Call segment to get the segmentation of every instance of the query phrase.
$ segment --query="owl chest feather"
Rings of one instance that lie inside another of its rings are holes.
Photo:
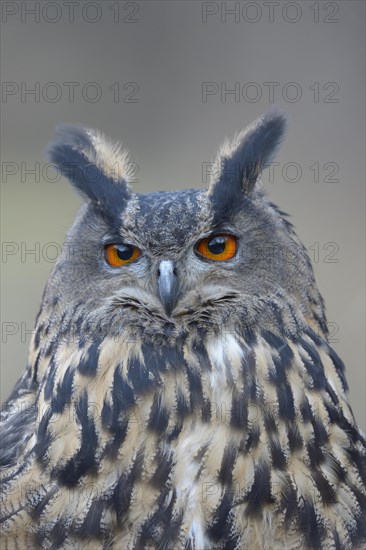
[[[357,488],[364,460],[361,441],[353,441],[350,435],[353,419],[344,395],[342,369],[327,347],[311,332],[294,341],[266,332],[249,339],[232,331],[222,334],[203,334],[193,332],[178,342],[157,346],[149,342],[119,342],[106,338],[99,344],[80,349],[77,343],[60,344],[52,360],[45,363],[43,380],[39,388],[36,428],[25,449],[26,467],[10,476],[12,508],[19,511],[14,517],[26,525],[36,518],[38,522],[35,534],[23,531],[24,542],[35,536],[42,547],[57,540],[67,547],[83,539],[83,533],[91,533],[93,544],[138,548],[153,545],[164,547],[220,548],[228,544],[233,548],[266,548],[270,540],[272,548],[298,548],[300,543],[310,547],[319,543],[330,549],[338,537],[346,548],[351,547],[352,533],[347,517],[362,512],[362,493]]]

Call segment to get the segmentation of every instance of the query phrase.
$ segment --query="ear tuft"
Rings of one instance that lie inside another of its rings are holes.
[[[129,159],[127,152],[123,151],[119,144],[113,144],[101,133],[96,130],[67,124],[57,127],[54,140],[48,148],[48,156],[64,176],[68,178],[77,190],[84,196],[105,210],[114,209],[130,196],[130,191],[128,185]]]
[[[262,171],[271,164],[285,133],[287,119],[285,113],[279,109],[274,107],[234,137],[233,142],[226,142],[219,152],[216,162],[220,168],[211,181],[209,189],[209,196],[223,199],[225,195],[241,191],[247,194],[252,191]]]

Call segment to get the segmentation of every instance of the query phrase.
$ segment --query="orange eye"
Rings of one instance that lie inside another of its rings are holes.
[[[128,264],[139,257],[140,257],[141,251],[136,247],[131,245],[125,244],[109,244],[105,246],[105,259],[109,265],[115,267],[119,267]]]
[[[220,261],[224,261],[233,258],[236,253],[237,247],[237,240],[235,236],[228,234],[216,234],[216,235],[208,237],[198,242],[197,249],[200,255],[211,260]]]

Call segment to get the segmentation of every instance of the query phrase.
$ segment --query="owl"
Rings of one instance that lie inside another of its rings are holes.
[[[261,185],[261,173],[270,164],[285,132],[286,116],[273,108],[224,145],[218,155],[209,188],[142,194],[131,191],[128,155],[97,131],[75,126],[61,126],[49,150],[51,160],[86,200],[71,229],[45,289],[30,348],[28,366],[5,405],[1,417],[2,447],[0,454],[1,492],[1,549],[155,549],[164,550],[345,549],[366,548],[366,440],[356,424],[348,400],[343,363],[328,343],[325,311],[308,255],[285,214],[268,199]]]

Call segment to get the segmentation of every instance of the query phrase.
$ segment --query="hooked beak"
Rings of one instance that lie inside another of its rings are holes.
[[[160,298],[166,312],[169,317],[175,305],[176,301],[178,286],[178,282],[175,268],[171,260],[164,260],[160,262],[158,270],[158,289]]]

